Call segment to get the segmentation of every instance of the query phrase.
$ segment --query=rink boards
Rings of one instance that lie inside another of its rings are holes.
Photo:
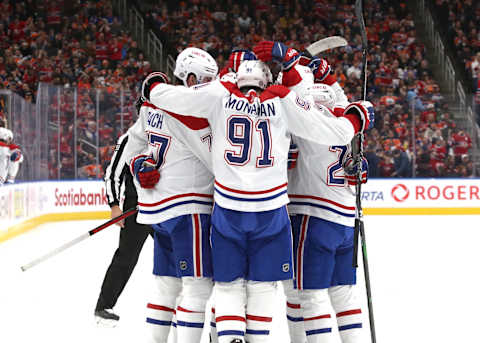
[[[39,225],[50,222],[68,220],[81,220],[108,219],[110,214],[108,203],[105,192],[105,184],[101,181],[73,181],[48,181],[7,185],[0,188],[0,242],[32,229]],[[365,215],[461,215],[480,214],[480,179],[372,179],[362,186],[362,204]]]

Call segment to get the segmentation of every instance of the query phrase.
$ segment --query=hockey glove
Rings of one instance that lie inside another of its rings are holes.
[[[10,156],[10,161],[12,162],[16,162],[20,161],[21,157],[21,153],[20,150],[16,149],[17,150],[14,150]]]
[[[257,57],[264,62],[272,61],[276,61],[282,63],[283,69],[287,70],[293,67],[298,62],[300,55],[295,49],[291,48],[280,42],[266,41],[261,41],[252,49]]]
[[[287,164],[288,166],[288,170],[294,169],[296,166],[297,161],[299,152],[299,150],[296,144],[291,142],[288,154],[288,160]]]
[[[241,49],[235,49],[237,50],[233,50],[231,54],[230,54],[228,67],[231,71],[236,72],[237,72],[240,65],[243,61],[250,60],[257,60],[257,58],[253,52],[249,50]]]
[[[315,82],[319,83],[323,83],[329,85],[331,85],[336,82],[335,76],[331,74],[331,67],[326,60],[315,56],[308,65],[314,75]]]
[[[140,184],[142,188],[150,189],[154,187],[158,182],[160,177],[160,173],[156,168],[156,162],[151,156],[143,155],[137,155],[132,161],[130,167],[132,173],[136,178]]]
[[[149,101],[150,92],[151,90],[156,84],[161,83],[169,83],[169,79],[168,79],[167,75],[161,72],[152,72],[145,78],[142,84],[141,92],[141,96],[143,101]]]
[[[374,123],[374,119],[375,115],[373,105],[370,101],[359,101],[352,103],[346,107],[344,113],[346,118],[351,121],[355,129],[355,133],[363,132],[373,127]]]
[[[355,162],[351,155],[346,160],[343,167],[344,169],[345,178],[347,181],[349,185],[356,185],[357,183],[357,176],[358,166]],[[362,156],[362,162],[361,183],[363,184],[367,182],[368,178],[368,162],[366,158]]]

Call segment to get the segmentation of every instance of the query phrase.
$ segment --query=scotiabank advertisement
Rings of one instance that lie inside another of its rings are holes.
[[[369,180],[366,184],[362,186],[362,206],[365,208],[480,208],[480,179],[375,179]]]
[[[106,197],[105,189],[105,185],[103,181],[67,181],[63,182],[53,181],[47,181],[43,182],[21,183],[18,184],[8,185],[0,187],[0,231],[8,229],[9,226],[16,224],[24,220],[48,214],[109,211],[108,201]]]

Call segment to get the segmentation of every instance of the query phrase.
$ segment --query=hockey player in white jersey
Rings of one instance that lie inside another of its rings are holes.
[[[2,127],[0,130],[0,186],[6,182],[8,174],[8,170],[10,161],[10,151],[9,136],[8,129]]]
[[[167,112],[146,101],[141,108],[138,124],[135,129],[140,134],[146,135],[149,145],[148,151],[135,157],[131,162],[131,171],[136,177],[139,211],[137,219],[139,223],[151,224],[155,231],[155,250],[154,271],[157,287],[156,297],[148,305],[148,313],[147,322],[155,336],[155,342],[167,342],[170,325],[176,326],[177,342],[194,343],[199,342],[203,330],[206,304],[213,288],[210,241],[210,218],[213,202],[213,175],[211,171],[211,131],[207,120],[177,115],[175,109]],[[189,87],[213,80],[218,72],[218,68],[213,58],[205,51],[195,48],[187,48],[178,55],[174,73],[183,85]],[[142,93],[148,100],[148,93],[151,86],[162,81],[163,75],[158,73],[152,73],[145,79]],[[176,311],[176,321],[171,319]],[[182,99],[178,97],[177,102],[181,103]]]
[[[6,183],[14,183],[19,170],[20,165],[24,159],[20,146],[14,143],[13,136],[13,132],[10,130],[5,128],[7,137],[7,143],[9,146],[9,158],[7,172]]]
[[[283,86],[271,86],[267,88],[268,73],[266,65],[259,61],[247,61],[242,63],[238,71],[236,80],[227,75],[223,78],[204,85],[187,88],[160,84],[152,87],[149,95],[150,101],[157,107],[183,115],[208,119],[214,138],[212,152],[215,187],[214,195],[215,205],[212,215],[212,249],[214,269],[216,308],[216,323],[220,343],[249,341],[262,342],[268,340],[274,307],[276,281],[292,279],[292,257],[290,224],[285,206],[288,202],[287,191],[287,159],[290,140],[289,133],[324,144],[347,144],[356,132],[362,131],[369,125],[373,115],[354,110],[342,118],[328,118],[322,114],[327,108],[315,109],[309,99],[303,99]],[[290,57],[288,52],[282,57],[288,65]]]
[[[349,186],[355,184],[356,174],[349,145],[320,145],[299,137],[293,137],[299,151],[296,167],[289,172],[289,207],[294,235],[295,263],[296,268],[295,289],[286,283],[287,305],[287,315],[292,343],[329,343],[335,341],[332,328],[335,323],[330,314],[330,309],[333,305],[340,336],[343,343],[354,343],[363,342],[361,310],[359,301],[356,297],[353,286],[355,282],[355,270],[352,266],[353,242],[353,230],[355,214],[355,193]],[[330,67],[325,60],[314,58],[309,67],[298,66],[283,78],[283,82],[301,94],[313,96],[316,104],[325,105],[332,110],[331,115],[341,116],[354,106],[363,111],[368,111],[371,106],[368,102],[349,103],[343,91],[330,72]],[[367,165],[364,160],[362,175],[362,182],[366,182]]]

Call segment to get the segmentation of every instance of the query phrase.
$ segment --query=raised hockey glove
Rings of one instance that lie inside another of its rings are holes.
[[[362,133],[367,130],[373,127],[374,123],[374,119],[375,115],[373,105],[370,101],[359,101],[349,104],[345,109],[344,114],[345,118],[349,119],[352,123],[355,129],[355,133],[361,132]]]
[[[253,49],[254,53],[261,61],[265,62],[272,61],[276,61],[281,63],[284,70],[287,70],[291,68],[298,62],[300,55],[295,49],[291,48],[280,42],[266,41],[260,41]]]
[[[343,166],[344,170],[345,178],[349,185],[357,185],[358,165],[354,160],[352,156],[349,156],[345,161]],[[368,179],[368,162],[366,158],[362,156],[362,161],[361,182],[362,184],[366,183]]]
[[[296,144],[291,142],[288,154],[288,160],[287,164],[288,166],[288,170],[294,169],[296,166],[297,161],[299,152],[299,150]]]
[[[169,83],[169,80],[167,75],[161,72],[152,72],[145,78],[142,84],[141,93],[141,99],[144,101],[150,101],[150,92],[153,87],[157,84],[162,83]]]
[[[328,62],[324,59],[315,56],[308,65],[314,75],[315,82],[319,83],[323,83],[329,85],[331,85],[336,82],[335,76],[331,74],[331,67]]]
[[[253,52],[249,50],[243,49],[235,49],[237,50],[233,50],[231,54],[230,54],[228,67],[231,71],[236,72],[237,72],[240,65],[243,61],[250,60],[257,60],[257,58]]]
[[[160,178],[160,174],[156,167],[156,162],[151,156],[143,155],[137,155],[132,161],[130,167],[132,173],[136,178],[140,184],[142,188],[150,189],[154,187],[158,182]]]

